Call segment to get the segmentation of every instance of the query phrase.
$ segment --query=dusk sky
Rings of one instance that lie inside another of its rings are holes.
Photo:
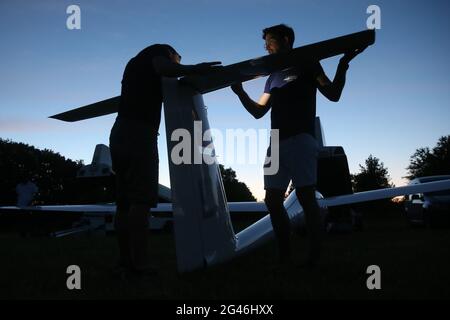
[[[74,160],[82,159],[88,165],[97,142],[108,145],[109,132],[116,115],[111,115],[68,124],[47,117],[52,115],[120,94],[120,84],[125,64],[142,49],[154,43],[169,43],[183,56],[182,63],[187,64],[220,60],[225,65],[265,55],[262,29],[282,22],[290,26],[296,31],[295,47],[367,29],[366,22],[369,15],[366,11],[371,4],[381,8],[381,29],[377,30],[376,43],[351,62],[344,91],[338,103],[330,102],[318,93],[317,112],[321,119],[327,146],[344,146],[351,173],[356,173],[370,154],[380,159],[388,169],[393,183],[398,186],[405,185],[410,156],[420,147],[434,147],[440,136],[450,135],[450,64],[448,60],[450,47],[450,1],[363,1],[357,0],[337,1],[235,0],[137,1],[89,0],[83,1],[44,0],[40,1],[2,0],[0,4],[1,55],[0,64],[0,138],[26,143],[36,147],[50,149]],[[230,89],[226,88],[204,95],[211,127],[223,131],[227,129],[270,129],[270,114],[257,121],[247,113]],[[262,163],[250,164],[223,163],[224,155],[219,154],[219,161],[237,171],[237,178],[248,185],[260,201],[264,196]],[[160,162],[160,183],[169,185],[169,177],[165,129],[163,120],[159,140]],[[69,30],[66,25],[68,5],[77,4],[81,10],[81,30]],[[243,84],[251,97],[257,100],[263,91],[265,78]],[[321,61],[329,78],[333,80],[339,56]],[[257,154],[265,154],[264,147]]]

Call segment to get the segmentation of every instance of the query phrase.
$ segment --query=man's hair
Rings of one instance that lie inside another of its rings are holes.
[[[270,34],[280,41],[284,39],[284,37],[288,37],[288,43],[292,49],[295,38],[294,30],[290,27],[284,24],[280,24],[278,25],[273,26],[263,29],[263,34],[262,38],[265,40],[267,34]]]
[[[178,54],[178,52],[171,46],[167,44],[160,44],[160,46],[166,49],[172,54]]]

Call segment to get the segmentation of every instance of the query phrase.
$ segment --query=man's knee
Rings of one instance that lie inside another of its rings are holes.
[[[267,189],[264,201],[268,209],[271,210],[271,208],[277,208],[283,206],[284,196],[285,192],[283,190],[271,189]]]
[[[127,208],[119,207],[118,205],[114,218],[114,227],[116,231],[123,231],[128,230],[129,227],[128,214],[129,209]]]
[[[149,222],[148,223],[148,219],[150,212],[150,205],[144,204],[134,204],[130,206],[129,216],[129,220],[130,228],[133,230],[144,228],[148,228]]]
[[[304,209],[309,212],[314,212],[319,210],[319,204],[317,203],[316,194],[316,188],[313,186],[307,186],[305,187],[297,188],[296,191],[297,198],[303,208]]]
[[[315,187],[313,186],[303,186],[305,187],[296,188],[296,192],[297,198],[301,201],[305,200],[306,201],[310,201],[311,199],[315,200],[316,199],[315,192]]]

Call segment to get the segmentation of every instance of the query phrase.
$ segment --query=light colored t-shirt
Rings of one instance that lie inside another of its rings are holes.
[[[17,206],[21,207],[30,205],[32,200],[33,200],[34,194],[38,192],[38,188],[37,187],[33,182],[29,181],[25,183],[20,183],[16,186],[17,200]]]

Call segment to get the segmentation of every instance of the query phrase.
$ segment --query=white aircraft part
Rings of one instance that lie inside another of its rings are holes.
[[[241,232],[236,236],[233,229],[220,173],[217,163],[207,164],[203,160],[199,163],[194,163],[194,159],[202,158],[204,146],[202,139],[196,142],[194,130],[194,120],[202,120],[202,134],[209,129],[209,125],[205,106],[201,95],[188,86],[181,84],[175,79],[165,78],[163,84],[165,121],[172,195],[175,240],[178,270],[184,272],[226,261],[253,248],[270,239],[273,235],[273,229],[268,215]],[[172,133],[178,129],[186,129],[190,134],[191,152],[190,163],[175,164],[172,158],[172,151],[175,146],[185,141],[181,138],[176,141],[172,141]],[[295,224],[300,222],[303,211],[293,192],[284,203],[290,219]],[[214,147],[210,140],[206,144],[212,152],[212,156],[215,157]],[[258,208],[264,208],[259,203]]]
[[[270,215],[265,216],[250,226],[240,232],[236,236],[237,240],[237,244],[236,248],[235,253],[239,255],[249,251],[259,246],[264,243],[273,238],[273,228],[271,222]],[[299,222],[301,217],[303,213],[302,209],[296,197],[295,192],[292,192],[286,200],[285,199],[284,205],[287,212],[291,221]]]
[[[158,193],[159,197],[165,200],[170,202],[172,201],[171,190],[171,189],[163,185],[159,184],[159,188]]]
[[[6,206],[0,207],[0,210],[6,210],[29,211],[43,211],[66,212],[83,213],[88,216],[96,215],[100,215],[102,216],[111,214],[111,215],[115,214],[116,210],[116,205],[111,203],[111,204],[85,205],[59,205],[37,206],[22,207],[12,206]],[[157,207],[151,209],[151,212],[172,212],[172,203],[159,203]]]
[[[374,44],[375,40],[375,30],[365,30],[363,31],[327,40],[296,48],[288,51],[256,58],[229,65],[210,73],[206,75],[192,75],[182,78],[182,81],[188,84],[202,94],[227,87],[236,82],[243,82],[261,76],[265,76],[304,62],[308,63],[312,60],[318,61],[347,52]],[[55,115],[54,117],[59,119],[64,115]]]
[[[103,144],[97,144],[96,146],[91,164],[96,165],[103,164],[111,166],[112,164],[111,156],[110,154],[109,147]]]
[[[75,234],[79,234],[83,232],[88,232],[92,231],[92,227],[90,225],[86,225],[86,226],[77,227],[66,230],[57,231],[50,234],[52,237],[56,237],[57,238],[69,236]]]
[[[264,202],[229,202],[228,205],[229,210],[231,213],[234,212],[268,212],[268,210]]]
[[[235,254],[240,255],[253,249],[273,238],[273,228],[271,222],[270,216],[268,214],[236,235],[237,241]],[[303,209],[298,200],[295,192],[291,192],[289,196],[285,200],[283,204],[291,222],[291,227],[298,227],[304,224],[304,216]],[[324,197],[318,192],[316,192],[316,198],[319,202]],[[322,215],[326,211],[321,211]]]
[[[299,47],[284,53],[272,54],[244,61],[223,67],[205,75],[193,75],[184,77],[182,80],[189,84],[202,94],[223,88],[237,82],[244,82],[261,76],[265,76],[277,71],[282,70],[297,64],[301,61],[320,60],[353,50],[365,47],[375,42],[375,30],[365,30],[359,32]],[[51,116],[51,118],[72,122],[92,118],[117,112],[120,102],[120,95],[112,98],[101,101],[85,106]]]
[[[395,197],[410,194],[431,192],[450,189],[450,179],[448,180],[443,180],[399,187],[374,190],[352,194],[333,197],[321,200],[320,203],[323,206],[334,206],[357,203]]]
[[[77,173],[77,177],[89,177],[110,176],[112,173],[112,164],[110,152],[109,147],[103,144],[97,144],[94,153],[91,165],[86,165],[79,169]]]
[[[102,204],[100,205],[59,205],[37,206],[22,207],[12,206],[8,206],[0,207],[0,209],[7,210],[30,211],[41,211],[70,212],[77,212],[89,214],[93,214],[97,213],[102,214],[111,214],[115,213],[116,209],[116,204]]]
[[[194,131],[194,120],[200,120],[202,124],[202,138],[204,132],[209,129],[209,125],[202,96],[188,86],[180,84],[177,79],[163,78],[164,108],[172,196],[175,240],[178,269],[181,273],[225,260],[233,256],[236,244],[236,239],[230,218],[219,168],[217,163],[207,164],[202,160],[200,164],[194,164],[196,159],[203,159],[203,151],[207,145],[213,151],[211,155],[215,158],[214,148],[211,142],[196,141]],[[172,133],[178,129],[183,129],[190,133],[191,156],[190,163],[175,164],[171,159],[171,152],[173,147],[185,140],[171,141]]]
[[[114,214],[116,211],[116,205],[111,203],[112,204],[102,204],[80,205],[60,205],[38,206],[23,207],[11,206],[1,206],[0,210],[11,210],[48,211],[74,212],[91,213],[95,213]],[[230,213],[236,212],[243,213],[259,213],[268,212],[267,208],[264,202],[232,202],[228,204]],[[151,212],[172,212],[172,203],[158,203],[157,207],[151,209]]]
[[[319,148],[323,148],[326,144],[325,138],[321,124],[320,117],[316,117],[315,120],[315,138],[318,143]]]
[[[319,203],[319,206],[323,208],[333,206],[390,198],[401,195],[418,193],[431,192],[450,189],[450,180],[441,180],[443,181],[432,182],[409,186],[370,191],[324,199],[320,193],[315,193]],[[236,235],[236,244],[234,256],[243,254],[259,246],[273,238],[273,229],[269,214],[262,218]],[[292,192],[285,201],[284,205],[293,227],[304,225],[304,217],[303,210],[296,196],[295,192]],[[259,211],[267,207],[262,203],[255,203],[254,209]],[[241,204],[237,203],[234,209],[239,210],[239,206],[244,206],[244,203]],[[221,260],[226,260],[234,257],[230,255]],[[220,260],[218,258],[210,264],[214,264]]]

